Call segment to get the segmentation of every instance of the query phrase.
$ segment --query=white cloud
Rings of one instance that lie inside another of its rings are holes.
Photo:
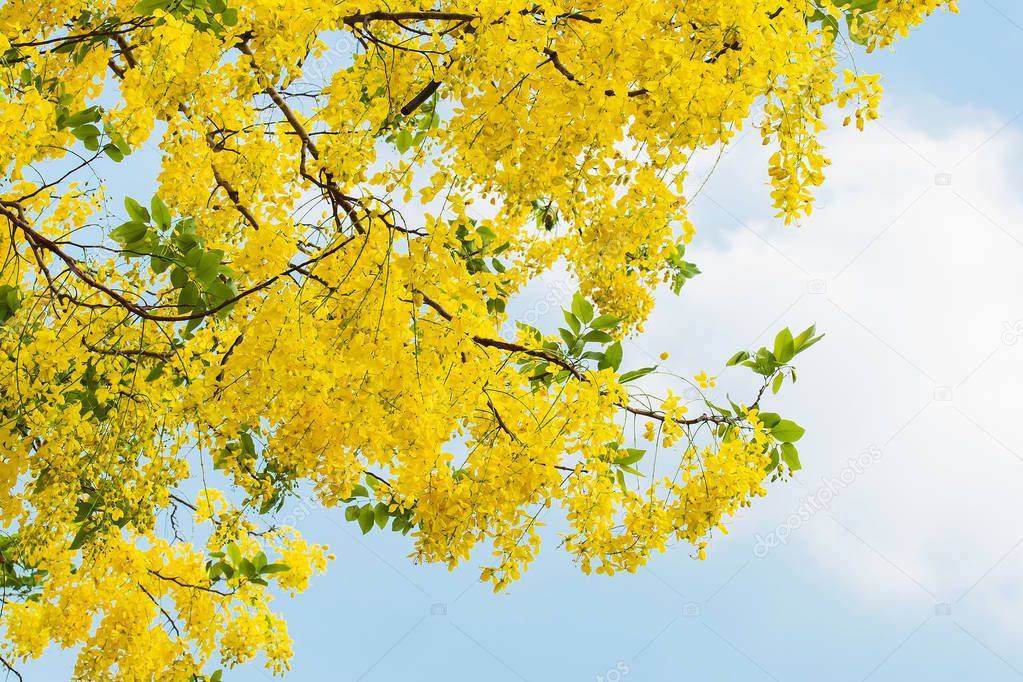
[[[899,116],[861,133],[845,129],[828,135],[834,161],[817,213],[800,229],[784,229],[768,218],[763,152],[750,137],[729,153],[694,206],[698,226],[725,228],[720,238],[699,235],[689,254],[704,272],[678,300],[665,298],[637,346],[652,353],[672,350],[672,369],[688,374],[747,345],[762,344],[781,327],[817,323],[829,336],[800,362],[800,382],[772,405],[809,428],[801,448],[805,468],[797,483],[784,484],[736,525],[741,538],[766,534],[800,508],[801,499],[823,487],[822,478],[838,476],[850,459],[876,446],[881,457],[836,494],[829,508],[809,515],[780,552],[810,552],[824,570],[861,596],[893,604],[954,602],[969,590],[957,609],[969,609],[1010,622],[1023,601],[1023,545],[1009,552],[1023,537],[1023,441],[1019,436],[1023,365],[1023,303],[1023,203],[1018,192],[1023,176],[1014,164],[1023,146],[1019,133],[991,120],[931,133],[909,117]]]

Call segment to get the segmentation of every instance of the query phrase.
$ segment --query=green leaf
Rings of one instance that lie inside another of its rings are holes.
[[[362,507],[359,514],[358,522],[363,534],[367,534],[372,529],[375,518],[374,508],[368,504]]]
[[[87,124],[94,123],[100,120],[101,116],[99,108],[94,106],[72,114],[61,121],[61,128],[75,128]]]
[[[582,340],[587,343],[595,343],[606,344],[613,341],[613,337],[605,332],[595,329],[593,329],[583,336]]]
[[[355,521],[358,517],[361,508],[357,505],[351,505],[345,508],[345,517],[347,521],[351,522]]]
[[[728,399],[733,412],[736,416],[743,415],[744,411],[741,406],[737,404],[726,394],[727,399]]]
[[[374,520],[377,526],[382,529],[386,524],[389,516],[388,511],[388,505],[382,502],[378,502],[374,508]]]
[[[106,144],[103,149],[104,153],[113,161],[119,163],[124,159],[124,154],[116,145],[110,144]]]
[[[224,252],[216,249],[210,249],[202,253],[196,266],[196,275],[201,282],[209,284],[218,273],[218,269],[224,256]]]
[[[236,565],[240,563],[241,559],[241,555],[240,550],[237,545],[233,542],[229,542],[225,549],[225,553],[232,561],[232,563]]]
[[[395,145],[400,154],[405,154],[412,146],[414,141],[411,133],[407,129],[403,129],[395,136]]]
[[[211,582],[217,582],[221,576],[225,574],[226,565],[222,562],[218,562],[211,565],[208,571],[209,578]]]
[[[578,334],[581,330],[581,323],[579,319],[575,317],[572,313],[566,310],[563,310],[563,314],[566,322],[575,334]]]
[[[765,412],[759,412],[758,418],[767,429],[771,429],[780,423],[781,417],[777,413]]]
[[[172,285],[176,288],[184,287],[189,281],[189,279],[187,271],[180,267],[176,266],[171,271],[171,275],[170,277]]]
[[[200,244],[196,243],[185,251],[183,261],[186,266],[193,269],[197,269],[204,252],[204,251]]]
[[[100,129],[94,125],[90,124],[86,124],[75,127],[72,131],[72,134],[78,139],[84,141],[90,138],[98,138],[101,133]]]
[[[111,238],[123,245],[142,240],[148,231],[147,225],[141,222],[133,221],[129,221],[113,229],[110,233]]]
[[[484,244],[490,244],[495,240],[497,236],[493,229],[485,225],[481,225],[476,228],[476,232],[482,237]]]
[[[95,534],[95,529],[88,524],[83,524],[79,529],[71,542],[70,549],[75,550],[79,549],[89,542]]]
[[[151,200],[151,213],[154,220],[161,229],[170,229],[172,218],[169,210],[159,196],[154,195]]]
[[[600,330],[611,329],[617,326],[620,322],[620,318],[610,315],[602,315],[594,319],[590,324],[590,328]]]
[[[594,311],[593,307],[578,291],[573,297],[571,308],[572,313],[583,323],[589,323],[594,318]]]
[[[841,0],[835,4],[843,6],[849,11],[857,10],[864,13],[876,10],[880,0]]]
[[[647,367],[638,369],[623,373],[619,377],[619,383],[624,384],[647,375],[655,371],[658,367],[655,366],[651,367]]]
[[[796,447],[789,442],[786,442],[781,444],[781,458],[790,469],[792,471],[797,471],[801,469],[801,465]]]
[[[751,355],[746,351],[740,351],[734,355],[727,361],[726,366],[734,366],[748,359]]]
[[[776,395],[779,391],[783,383],[784,377],[784,373],[779,373],[775,378],[772,383],[772,393]]]
[[[217,307],[236,296],[236,291],[232,283],[226,283],[218,278],[212,280],[212,282],[206,285],[206,291],[209,304],[211,308]],[[229,313],[230,305],[229,307],[220,309],[218,316],[222,319]]]
[[[195,312],[200,312],[199,308],[201,303],[200,293],[197,285],[193,282],[189,281],[181,288],[178,301],[178,314],[185,315]]]
[[[140,15],[151,15],[156,9],[166,9],[171,6],[173,0],[142,0],[134,6],[134,11]]]
[[[814,335],[815,331],[815,325],[812,325],[794,338],[794,348],[797,352],[802,348],[804,343]]]
[[[822,334],[809,339],[803,343],[799,350],[800,353],[811,347],[824,338],[824,334]]]
[[[153,367],[147,375],[145,380],[148,382],[154,381],[160,377],[163,373],[166,363],[162,362],[157,362]]]
[[[10,318],[21,306],[21,294],[19,288],[14,285],[0,285],[0,323],[4,322]]]
[[[281,563],[271,563],[264,566],[261,570],[261,574],[270,574],[286,572],[290,570],[290,567],[288,565]]]
[[[246,558],[242,558],[238,563],[239,574],[248,579],[256,578],[256,569],[252,562]]]
[[[729,409],[715,404],[708,399],[704,399],[704,403],[714,411],[723,415],[730,417],[732,412]]]
[[[618,466],[628,466],[634,464],[642,459],[646,452],[646,451],[642,449],[631,448],[620,451],[626,453],[618,458],[613,460],[612,463]]]
[[[610,368],[617,371],[621,363],[623,354],[621,343],[616,341],[608,347],[604,354],[604,358],[598,363],[598,369],[603,369]]]
[[[786,328],[777,334],[774,344],[774,355],[778,362],[783,364],[791,360],[794,354],[794,341],[790,330]]]
[[[240,435],[240,440],[244,453],[250,457],[256,457],[256,451],[254,439],[249,431],[242,431]]]
[[[790,443],[796,442],[804,435],[805,430],[792,421],[783,419],[770,429],[773,437],[780,441]]]
[[[151,219],[149,212],[147,210],[131,197],[125,197],[124,202],[125,207],[129,215],[133,221],[148,224]]]
[[[209,682],[222,682],[223,673],[223,669],[218,669],[209,676]]]

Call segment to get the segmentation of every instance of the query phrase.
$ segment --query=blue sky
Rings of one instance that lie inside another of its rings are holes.
[[[493,680],[719,681],[906,680],[995,682],[1023,678],[1023,524],[1018,491],[1023,480],[1023,447],[1018,434],[1019,377],[1023,375],[1023,278],[1017,264],[1023,255],[1023,168],[1023,94],[1017,74],[1023,59],[1023,5],[1015,0],[962,0],[960,16],[937,15],[893,52],[858,60],[862,69],[882,71],[887,93],[883,119],[864,134],[839,129],[828,135],[834,164],[817,213],[799,229],[784,229],[772,219],[766,194],[764,155],[752,139],[743,139],[725,158],[692,208],[699,233],[688,255],[705,271],[678,299],[666,296],[645,334],[628,347],[637,366],[664,349],[672,354],[667,369],[692,376],[699,368],[714,372],[734,350],[763,342],[779,328],[817,323],[829,336],[801,364],[800,382],[771,405],[809,429],[800,449],[805,470],[737,518],[729,535],[716,537],[706,562],[693,561],[688,547],[674,547],[639,573],[608,578],[583,576],[556,547],[556,524],[548,528],[545,551],[521,581],[498,596],[477,582],[475,565],[454,571],[410,564],[408,539],[378,532],[365,537],[337,511],[326,512],[296,503],[291,513],[309,539],[330,544],[338,559],[304,596],[280,602],[297,649],[289,681]],[[28,679],[63,679],[67,657],[55,654],[21,669]],[[226,680],[263,680],[255,666],[231,671]],[[724,376],[725,385],[744,385],[742,375]],[[548,281],[533,291],[538,298],[555,284]]]

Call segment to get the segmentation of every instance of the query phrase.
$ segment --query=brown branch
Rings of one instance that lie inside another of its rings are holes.
[[[140,590],[154,603],[165,618],[179,640],[181,639],[181,633],[172,617],[152,594],[140,583],[136,583]]]
[[[553,353],[540,349],[534,349],[516,343],[475,335],[470,339],[478,345],[527,355],[548,361],[568,371],[577,379],[585,381],[585,377],[574,365]],[[414,292],[419,294],[427,305],[448,321],[452,320],[453,316],[443,308],[444,307],[417,288]]]
[[[169,494],[169,499],[182,505],[190,509],[194,512],[198,511],[198,509],[195,505],[188,501],[174,494]]]
[[[219,172],[212,161],[210,165],[217,185],[224,189],[235,208],[252,227],[258,231],[259,225],[255,218],[246,206],[241,202],[240,194],[237,191]]]
[[[320,156],[318,149],[304,126],[290,107],[272,84],[268,84],[263,90],[282,113],[312,158],[318,160]],[[325,184],[316,183],[327,192],[328,198],[332,204],[340,205],[359,234],[365,234],[366,230],[355,210],[354,204],[348,199],[336,184],[329,171],[323,169]],[[242,41],[236,46],[239,51],[251,59],[253,68],[256,67],[254,55],[246,42]]]
[[[137,67],[137,62],[134,57],[131,46],[122,35],[118,35],[114,38],[118,45],[121,49],[121,53],[129,67],[133,68]]]
[[[161,352],[142,349],[121,349],[101,348],[94,346],[83,340],[83,344],[89,351],[100,354],[105,355],[127,357],[146,357],[163,360],[167,360],[174,356],[172,352]]]
[[[504,421],[489,395],[487,393],[487,405],[493,415],[500,430],[504,432],[517,443],[524,446],[524,445],[517,435],[513,433]],[[571,473],[575,473],[575,469],[558,464],[551,464],[552,468]],[[584,467],[580,473],[589,473]],[[530,461],[536,462],[536,460],[530,457]]]
[[[33,41],[10,43],[11,48],[32,47],[40,47],[56,43],[63,45],[72,44],[89,40],[95,38],[114,38],[146,25],[141,20],[137,19],[120,25],[128,28],[111,28],[92,31],[85,33]]]
[[[561,60],[559,54],[554,50],[549,48],[545,48],[542,52],[548,59],[542,63],[550,63],[568,80],[572,82],[581,83],[577,77],[567,68]],[[628,97],[636,97],[648,94],[649,90],[641,87],[640,89],[628,91],[624,94]],[[607,96],[615,96],[617,93],[612,89],[606,89],[603,93]]]
[[[220,361],[221,368],[222,368],[216,378],[218,383],[223,381],[225,375],[227,362],[235,350],[244,340],[244,335],[240,333],[232,343]]]
[[[584,11],[577,11],[556,16],[555,21],[564,19],[581,21],[586,23],[595,24],[599,24],[603,23],[603,19],[591,17],[585,14]]]
[[[0,662],[4,667],[20,681],[23,682],[24,678],[3,656],[0,656]]]
[[[403,116],[408,116],[414,112],[432,96],[437,91],[441,84],[439,81],[431,80],[423,90],[403,106],[400,111]]]
[[[61,260],[76,277],[94,289],[103,293],[123,308],[139,317],[153,321],[178,322],[201,319],[220,312],[244,298],[268,287],[277,281],[334,254],[356,238],[352,236],[341,241],[336,245],[301,263],[293,265],[282,272],[267,279],[204,311],[185,315],[169,315],[150,312],[153,308],[136,303],[113,289],[103,284],[82,270],[78,261],[63,251],[56,243],[34,230],[28,222],[18,213],[14,213],[4,204],[0,204],[0,215],[4,216],[24,233],[32,246],[37,246],[49,251]]]
[[[398,12],[375,11],[347,16],[343,21],[346,26],[354,27],[359,24],[368,24],[374,21],[387,21],[391,22],[412,21],[452,21],[469,22],[480,18],[476,14],[436,11],[414,11]]]
[[[726,424],[731,424],[733,420],[727,417],[720,415],[712,415],[704,414],[698,417],[688,419],[676,420],[672,420],[677,423],[687,425],[693,425],[705,423]],[[664,422],[666,418],[664,413],[644,408],[627,405],[619,405],[628,412],[638,416],[650,418],[659,421]]]
[[[587,377],[574,365],[552,353],[538,349],[534,349],[515,343],[475,335],[471,339],[479,345],[528,355],[544,359],[568,371],[579,381],[588,381]],[[692,425],[705,423],[730,424],[734,421],[726,416],[704,414],[698,417],[677,420],[677,424]],[[618,406],[630,413],[663,422],[667,419],[664,413],[627,404],[619,404]],[[423,302],[449,322],[454,317],[440,304],[420,290],[413,290],[422,297]],[[495,415],[499,427],[514,438],[515,437],[503,422],[489,398],[488,403]],[[757,397],[758,402],[764,391],[763,387]]]
[[[570,81],[574,82],[578,82],[577,79],[571,71],[570,72],[561,61],[557,52],[549,48],[544,48],[542,53],[549,58],[549,62]]]
[[[176,577],[170,576],[166,576],[153,569],[147,569],[148,572],[158,578],[175,584],[182,587],[187,588],[200,590],[226,597],[232,596],[235,592],[226,592],[210,587],[188,583]]]

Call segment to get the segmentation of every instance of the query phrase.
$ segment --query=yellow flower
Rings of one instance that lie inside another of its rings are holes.
[[[701,389],[706,389],[716,387],[716,377],[708,376],[705,371],[700,371],[694,378]]]
[[[29,600],[7,591],[0,615],[3,654],[34,658],[54,643],[78,652],[76,675],[83,679],[194,680],[217,668],[260,659],[273,675],[286,671],[292,643],[270,597],[302,591],[333,556],[291,529],[312,511],[292,491],[315,491],[315,502],[367,532],[385,525],[405,533],[412,558],[457,567],[484,541],[494,556],[480,574],[499,590],[522,576],[541,548],[534,509],[539,503],[561,513],[568,530],[563,545],[586,573],[634,571],[675,540],[691,543],[702,560],[711,530],[763,493],[771,435],[753,416],[728,419],[711,443],[678,395],[650,396],[638,380],[621,382],[622,339],[641,331],[661,287],[679,288],[696,270],[684,257],[695,228],[685,208],[695,191],[685,171],[695,150],[726,147],[752,118],[765,145],[771,202],[786,224],[809,215],[829,162],[820,138],[828,112],[842,106],[859,128],[876,118],[882,92],[875,74],[835,74],[845,46],[803,10],[814,2],[727,0],[567,3],[476,2],[457,21],[421,2],[360,3],[328,0],[246,0],[238,10],[193,12],[178,3],[0,0],[0,54],[18,37],[17,58],[0,63],[0,252],[10,255],[0,267],[0,374],[13,390],[1,392],[0,459],[0,539],[7,569],[32,588]],[[950,1],[886,0],[856,3],[818,3],[871,48],[888,45]],[[566,300],[554,289],[516,324],[512,316],[534,285],[565,269],[582,293],[566,313],[568,354],[525,322]],[[134,175],[158,195],[126,201],[121,188],[98,189],[93,177]],[[167,6],[119,23],[116,46],[75,36],[109,36],[111,16],[158,3]],[[372,30],[373,49],[331,54],[328,47]],[[61,251],[67,237],[84,229],[98,245]],[[63,178],[53,174],[86,152],[98,158]],[[716,379],[700,371],[695,383],[712,389]],[[223,493],[205,486],[215,468]]]

